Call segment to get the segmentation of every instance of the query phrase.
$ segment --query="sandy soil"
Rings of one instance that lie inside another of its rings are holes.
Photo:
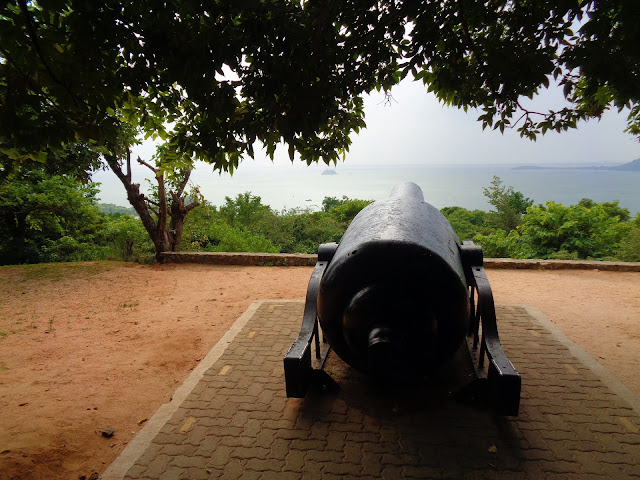
[[[143,266],[115,263],[74,264],[0,268],[0,479],[85,479],[103,471],[160,405],[170,400],[171,394],[241,313],[256,299],[303,299],[311,269],[304,267],[256,267],[187,265]],[[640,395],[640,381],[635,374],[640,366],[640,273],[620,273],[593,271],[550,271],[490,270],[489,275],[497,303],[526,303],[540,310],[631,388]],[[106,427],[116,432],[110,439],[101,435]]]

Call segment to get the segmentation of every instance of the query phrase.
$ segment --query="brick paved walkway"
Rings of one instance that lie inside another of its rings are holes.
[[[102,478],[151,479],[331,479],[335,478],[498,479],[623,479],[640,477],[640,412],[638,399],[574,345],[567,344],[542,320],[522,306],[498,306],[498,317],[503,347],[524,378],[520,417],[495,418],[489,411],[452,401],[444,384],[436,378],[419,390],[391,393],[378,391],[333,355],[325,368],[342,387],[337,394],[309,394],[306,399],[285,399],[282,358],[299,329],[303,306],[301,302],[265,301],[236,328],[238,334],[218,353],[200,380],[192,380],[194,387],[167,421],[161,420],[159,433],[141,432],[152,440],[145,450],[143,441],[122,453]]]

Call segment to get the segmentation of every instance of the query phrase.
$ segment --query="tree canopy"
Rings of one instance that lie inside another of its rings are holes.
[[[524,197],[522,193],[518,191],[514,191],[513,187],[503,185],[502,181],[498,176],[494,176],[489,187],[483,187],[484,195],[488,201],[495,209],[490,218],[497,228],[502,228],[508,231],[516,228],[520,223],[522,215],[527,212],[527,208],[533,205],[533,200]]]
[[[47,175],[44,171],[33,170],[21,175],[11,174],[0,185],[0,265],[12,263],[35,263],[45,261],[56,261],[62,259],[81,259],[82,255],[97,256],[99,239],[96,226],[100,224],[101,218],[95,202],[96,184],[83,185],[70,176]],[[70,250],[75,252],[76,256],[69,255]]]
[[[4,171],[25,161],[56,162],[55,156],[77,143],[124,159],[124,148],[138,131],[167,140],[170,158],[179,168],[197,158],[210,162],[219,170],[233,170],[258,140],[272,156],[278,144],[287,144],[292,160],[296,151],[303,161],[335,161],[350,145],[349,135],[365,126],[361,95],[375,89],[387,90],[408,75],[419,80],[443,102],[460,108],[478,108],[482,125],[502,130],[513,126],[530,139],[549,130],[565,130],[576,126],[579,120],[600,117],[607,108],[629,109],[628,132],[640,137],[640,3],[634,0],[494,0],[488,1],[330,0],[249,0],[226,2],[128,0],[93,2],[77,0],[34,1],[18,0],[0,6],[0,168]],[[522,103],[555,80],[562,86],[569,105],[555,112],[534,112]],[[90,169],[90,155],[72,160]]]

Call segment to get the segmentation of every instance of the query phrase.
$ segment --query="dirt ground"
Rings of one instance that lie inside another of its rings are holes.
[[[256,267],[188,265],[142,266],[114,262],[0,268],[0,480],[63,479],[88,479],[95,473],[101,473],[153,414],[160,407],[241,313],[256,299],[304,299],[311,267]],[[497,303],[528,303],[544,313],[568,335],[612,371],[631,389],[640,395],[640,380],[636,374],[640,365],[640,273],[575,271],[492,270],[488,272]],[[115,430],[111,439],[101,435],[105,427]]]

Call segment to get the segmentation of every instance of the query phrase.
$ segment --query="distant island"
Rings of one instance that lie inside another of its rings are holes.
[[[544,166],[523,166],[513,167],[513,170],[584,170],[603,170],[626,171],[640,171],[640,157],[630,162],[621,165],[611,166],[584,166],[566,167]]]
[[[334,170],[331,169],[327,169],[323,171],[321,175],[337,175],[337,172]]]

